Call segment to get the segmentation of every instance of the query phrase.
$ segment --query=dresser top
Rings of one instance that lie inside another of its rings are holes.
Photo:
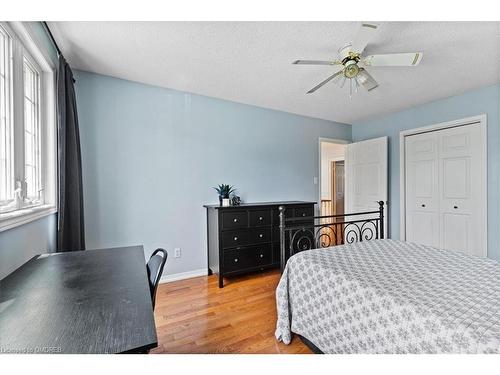
[[[302,205],[311,204],[316,204],[316,202],[308,201],[278,201],[276,202],[266,202],[246,203],[242,203],[236,206],[221,206],[217,204],[215,205],[204,205],[203,207],[215,209],[234,209],[243,208],[256,207],[269,206],[292,205],[297,205],[304,204]]]

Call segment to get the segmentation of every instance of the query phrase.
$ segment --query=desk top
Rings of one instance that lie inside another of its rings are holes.
[[[142,246],[37,255],[5,278],[0,281],[0,353],[116,353],[145,350],[157,346],[157,338],[144,255]]]

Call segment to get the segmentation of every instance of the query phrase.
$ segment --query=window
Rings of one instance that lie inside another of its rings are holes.
[[[54,65],[38,47],[28,25],[18,22],[0,22],[0,173],[0,231],[55,211],[55,115],[54,106],[55,98]]]
[[[23,63],[24,91],[24,160],[26,192],[25,197],[32,204],[43,203],[43,194],[41,194],[41,173],[40,150],[40,107],[39,94],[40,78],[38,72],[28,60],[24,56]]]
[[[8,205],[13,199],[14,182],[13,173],[13,148],[11,107],[12,93],[12,72],[11,65],[12,53],[10,36],[6,33],[4,29],[0,27],[0,208]]]

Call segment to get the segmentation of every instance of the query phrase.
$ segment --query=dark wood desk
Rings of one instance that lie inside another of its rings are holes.
[[[143,250],[142,246],[50,254],[44,254],[34,257],[0,282],[0,353],[117,353],[143,351],[157,346],[157,339]]]

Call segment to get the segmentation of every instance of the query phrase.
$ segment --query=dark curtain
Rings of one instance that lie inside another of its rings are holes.
[[[58,252],[85,250],[84,219],[81,156],[80,139],[73,74],[70,67],[62,55],[60,55],[57,79],[58,140],[58,185],[59,189],[58,208],[58,221],[57,248]]]

